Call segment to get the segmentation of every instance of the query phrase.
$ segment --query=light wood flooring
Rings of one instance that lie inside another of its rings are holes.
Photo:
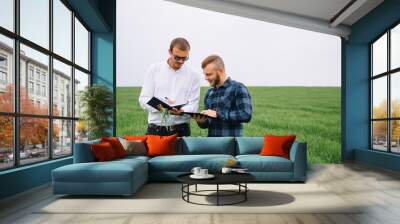
[[[302,223],[306,224],[321,223],[359,223],[400,224],[400,174],[391,172],[357,163],[341,164],[311,165],[308,176],[308,183],[315,183],[321,185],[350,203],[354,201],[362,201],[366,204],[361,213],[351,214],[237,214],[38,214],[33,212],[39,207],[53,201],[55,197],[51,193],[50,185],[45,185],[4,200],[0,201],[0,223],[11,224],[11,223],[46,224],[55,223],[59,224],[72,223],[95,224],[99,223],[112,224],[181,224],[215,224],[226,223],[230,224],[289,223]]]

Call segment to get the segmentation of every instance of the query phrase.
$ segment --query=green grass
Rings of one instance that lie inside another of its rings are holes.
[[[340,87],[249,87],[253,105],[253,116],[251,122],[244,125],[244,136],[264,136],[265,133],[280,135],[292,133],[297,135],[297,140],[307,142],[308,150],[308,160],[312,163],[340,163],[340,157],[341,136],[340,115]],[[147,125],[147,113],[139,106],[138,99],[140,91],[140,87],[117,87],[117,136],[128,134],[137,135],[145,133]],[[191,128],[192,132],[192,136],[207,136],[207,129],[199,129],[196,123],[192,121]],[[203,98],[207,87],[201,88],[201,95],[200,108],[203,108]]]

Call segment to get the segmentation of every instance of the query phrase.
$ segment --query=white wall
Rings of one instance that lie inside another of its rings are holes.
[[[264,22],[185,6],[160,0],[135,1],[127,0],[117,0],[117,86],[141,86],[145,72],[152,63],[164,60],[168,57],[168,48],[171,40],[176,37],[184,37],[188,39],[192,47],[190,59],[187,63],[198,70],[203,79],[200,66],[203,59],[210,54],[217,53],[225,60],[228,75],[234,79],[251,86],[340,86],[341,62],[341,42],[339,37]],[[203,84],[208,85],[204,80]]]

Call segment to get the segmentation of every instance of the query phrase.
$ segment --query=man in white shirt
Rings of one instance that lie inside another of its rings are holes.
[[[148,71],[143,84],[139,98],[139,102],[142,108],[148,110],[148,123],[147,134],[164,136],[176,134],[179,136],[190,136],[190,116],[181,114],[183,112],[197,112],[199,103],[200,93],[200,75],[195,72],[192,68],[184,64],[189,58],[190,45],[186,39],[182,38],[177,38],[171,41],[169,52],[169,58],[165,61],[153,64]],[[153,96],[171,105],[175,105],[186,104],[180,109],[174,109],[170,111],[171,116],[169,121],[163,122],[160,111],[146,104]]]

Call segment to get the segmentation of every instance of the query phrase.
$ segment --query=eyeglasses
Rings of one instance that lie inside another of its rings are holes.
[[[189,58],[189,56],[185,57],[181,57],[174,55],[173,56],[175,61],[182,61],[180,60],[185,61],[187,61]]]

